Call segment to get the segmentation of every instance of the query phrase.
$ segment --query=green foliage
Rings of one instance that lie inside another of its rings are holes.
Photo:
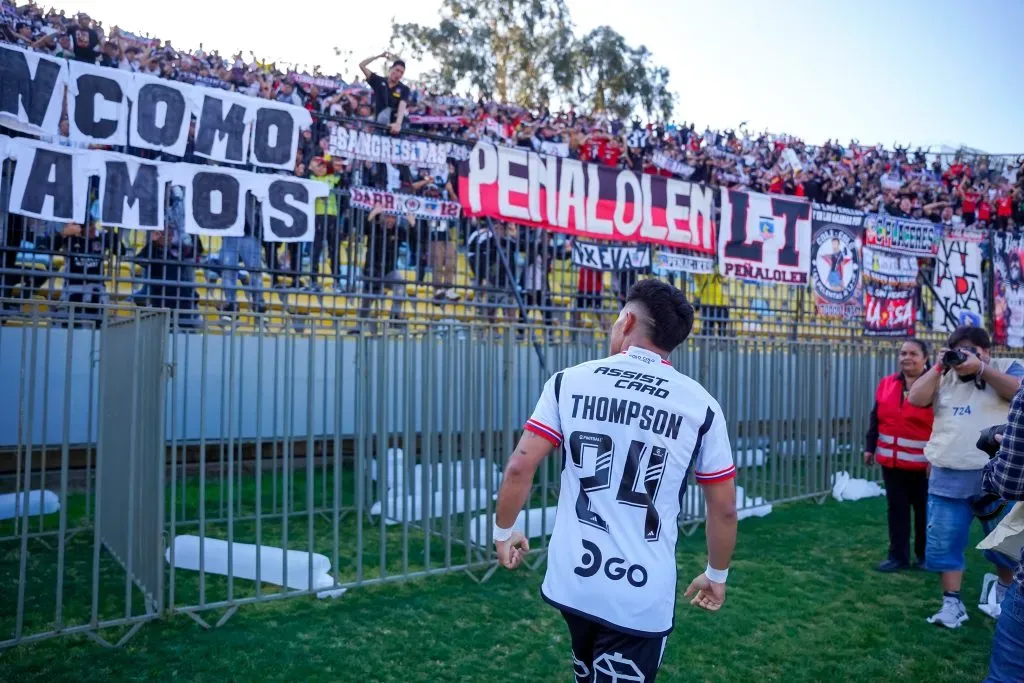
[[[625,118],[640,110],[651,116],[670,117],[674,99],[668,89],[669,69],[654,64],[651,53],[643,46],[633,48],[612,28],[603,26],[577,39],[565,0],[443,0],[437,26],[393,23],[392,42],[409,51],[414,58],[430,57],[438,66],[423,79],[437,90],[452,91],[468,86],[501,102],[531,107],[549,106],[556,99],[593,111]]]

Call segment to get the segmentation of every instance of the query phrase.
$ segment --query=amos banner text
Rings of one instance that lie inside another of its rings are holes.
[[[826,318],[848,320],[859,317],[863,309],[861,286],[861,235],[865,214],[859,211],[815,204],[812,209],[811,279],[818,315]]]
[[[284,175],[258,174],[229,168],[181,163],[156,162],[117,153],[52,145],[32,139],[0,137],[0,157],[15,160],[8,209],[14,213],[49,221],[85,223],[88,188],[91,176],[99,180],[99,222],[106,226],[163,231],[165,199],[168,185],[184,187],[185,231],[197,235],[227,237],[244,235],[247,193],[262,204],[262,239],[274,242],[313,241],[315,200],[329,194],[326,183]]]
[[[196,118],[194,154],[216,162],[288,170],[294,170],[299,131],[311,127],[311,114],[303,108],[234,93],[189,85],[137,73],[57,58],[6,44],[0,47],[0,125],[29,134],[57,136],[66,93],[70,142],[97,145],[131,146],[179,157],[184,157],[192,115]]]
[[[903,256],[887,253],[865,247],[863,253],[864,283],[864,334],[870,336],[913,336],[916,319],[917,262],[915,257]]]
[[[328,151],[331,155],[389,164],[425,167],[445,167],[448,158],[466,159],[465,147],[454,144],[395,137],[373,131],[363,131],[337,124],[330,132]]]
[[[940,243],[935,265],[933,282],[935,298],[933,309],[934,330],[951,332],[961,325],[983,326],[985,308],[982,277],[982,248],[983,234],[975,229],[947,230]]]
[[[671,272],[683,272],[699,274],[710,274],[714,272],[716,261],[712,258],[675,253],[659,249],[654,259],[654,267],[659,270]]]
[[[762,282],[795,285],[807,285],[811,258],[811,205],[807,202],[784,196],[772,196],[740,190],[722,190],[721,225],[719,240],[719,266],[723,275]]]
[[[418,218],[444,220],[457,220],[460,215],[460,205],[456,202],[422,197],[372,188],[364,187],[352,187],[350,203],[354,207],[369,211],[379,204],[384,213],[399,215],[405,215],[410,214]]]
[[[942,228],[930,221],[917,219],[899,218],[890,215],[868,214],[865,225],[865,245],[898,253],[930,258],[937,254]]]
[[[578,240],[573,240],[572,247],[572,260],[574,265],[595,270],[608,271],[623,271],[647,268],[651,265],[649,245],[633,246],[628,246],[597,244],[589,243]]]
[[[467,215],[482,215],[550,229],[586,238],[650,243],[681,247],[708,254],[715,253],[714,201],[712,188],[684,181],[534,153],[521,148],[506,147],[480,142],[473,148],[469,161],[461,165],[458,194]]]
[[[1024,266],[1024,236],[1007,232],[997,232],[992,234],[993,249],[994,281],[994,342],[1014,348],[1024,347]]]

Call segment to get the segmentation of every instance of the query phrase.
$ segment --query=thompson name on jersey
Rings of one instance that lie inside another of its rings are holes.
[[[549,378],[525,429],[547,440],[562,452],[561,488],[554,528],[550,539],[546,573],[541,589],[543,598],[556,607],[629,634],[660,637],[671,632],[675,605],[677,520],[691,469],[700,485],[732,479],[736,473],[724,418],[716,400],[697,382],[677,371],[658,354],[633,346],[620,354],[571,367]]]

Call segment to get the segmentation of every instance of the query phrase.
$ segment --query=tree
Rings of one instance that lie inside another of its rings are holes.
[[[653,65],[651,53],[643,46],[635,48],[629,46],[624,38],[609,26],[600,26],[579,40],[574,49],[575,72],[577,76],[574,101],[580,104],[589,104],[595,112],[605,112],[621,119],[627,118],[641,108],[650,119],[656,116],[669,120],[673,111],[674,96],[668,89],[669,71],[666,67]]]
[[[670,115],[673,101],[667,89],[668,70],[654,65],[646,48],[631,48],[619,34],[605,26],[577,40],[565,0],[443,0],[437,26],[392,23],[392,41],[399,50],[406,47],[414,58],[430,57],[438,66],[423,79],[432,87],[451,93],[467,84],[498,101],[532,107],[549,106],[554,98],[624,117],[641,107],[649,114]]]

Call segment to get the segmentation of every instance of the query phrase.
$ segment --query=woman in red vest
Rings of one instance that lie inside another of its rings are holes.
[[[881,379],[875,393],[875,403],[871,413],[864,456],[866,464],[878,463],[881,467],[887,496],[889,541],[889,557],[877,566],[878,571],[893,572],[911,567],[909,553],[911,509],[914,515],[914,546],[917,566],[923,566],[925,554],[928,462],[924,455],[924,448],[930,437],[933,423],[932,408],[917,408],[906,399],[911,386],[928,368],[928,348],[924,341],[913,339],[903,343],[899,353],[900,371]]]

